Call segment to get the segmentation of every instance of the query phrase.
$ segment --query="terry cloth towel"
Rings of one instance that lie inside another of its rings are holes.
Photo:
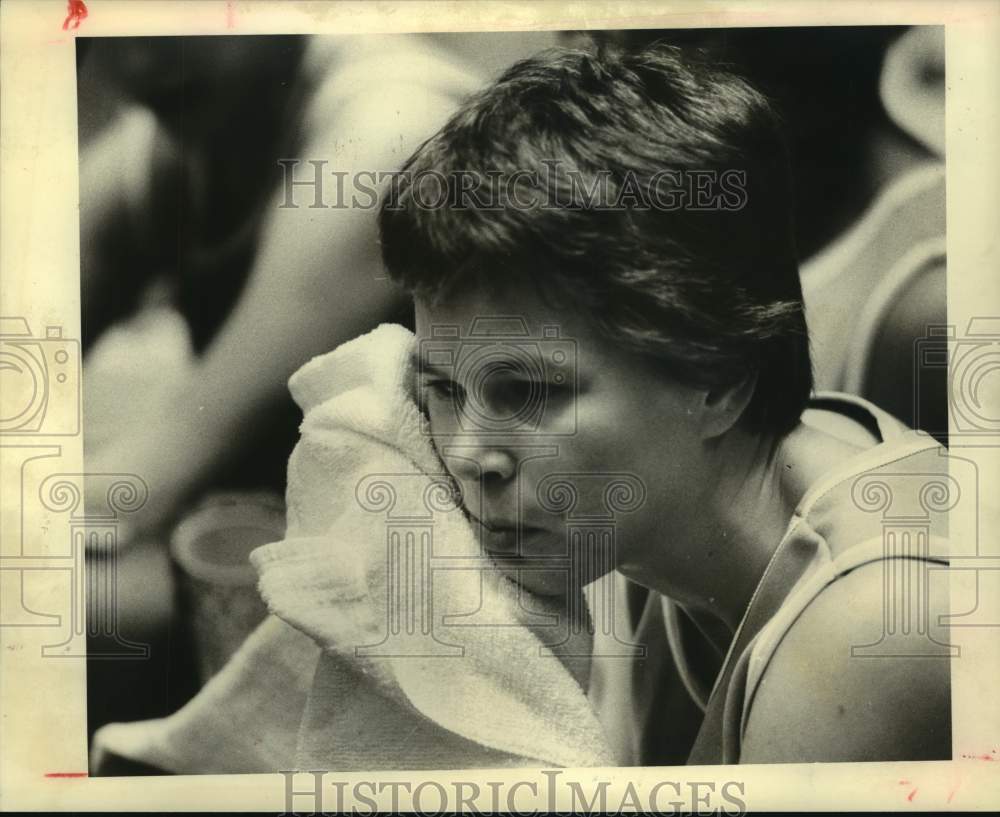
[[[617,762],[585,693],[590,637],[586,626],[567,620],[562,605],[527,594],[501,575],[480,551],[423,424],[413,391],[414,336],[401,326],[385,325],[310,362],[292,376],[288,386],[304,414],[300,440],[289,460],[286,539],[257,549],[251,557],[260,574],[260,588],[272,614],[192,702],[165,720],[107,726],[97,736],[98,749],[180,773],[284,770],[290,768],[349,770],[534,766],[609,766]]]

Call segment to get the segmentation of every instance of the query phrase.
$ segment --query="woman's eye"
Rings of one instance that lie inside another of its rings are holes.
[[[426,382],[425,386],[435,397],[446,399],[461,399],[463,392],[460,386],[453,381],[447,380],[433,380]]]

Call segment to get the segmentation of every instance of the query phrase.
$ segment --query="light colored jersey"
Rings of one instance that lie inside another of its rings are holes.
[[[949,457],[935,439],[909,429],[867,401],[838,393],[818,394],[802,421],[850,442],[867,444],[868,448],[812,485],[803,497],[754,595],[726,656],[719,655],[699,631],[695,619],[669,598],[650,591],[640,614],[629,617],[627,601],[631,595],[647,593],[616,573],[615,638],[643,646],[645,654],[634,660],[594,658],[590,695],[612,743],[635,765],[739,763],[743,735],[755,695],[782,640],[808,605],[833,583],[857,566],[882,561],[887,590],[884,633],[859,633],[860,654],[916,649],[942,656],[949,651],[928,632],[925,608],[899,606],[920,597],[931,573],[945,564],[948,517],[941,502],[958,487],[948,476]],[[598,632],[596,644],[609,637]],[[871,623],[877,631],[883,622]]]
[[[940,568],[947,566],[948,509],[957,498],[957,484],[949,477],[947,451],[927,435],[907,429],[887,414],[859,398],[828,396],[825,408],[839,405],[844,413],[865,414],[881,441],[819,479],[804,495],[745,612],[708,701],[705,718],[688,761],[692,764],[739,763],[743,738],[755,695],[766,677],[772,657],[801,614],[825,590],[855,568],[872,563],[882,563],[883,619],[860,631],[851,656],[859,657],[925,655],[950,656],[950,647],[936,638],[926,603],[928,581],[944,579]]]

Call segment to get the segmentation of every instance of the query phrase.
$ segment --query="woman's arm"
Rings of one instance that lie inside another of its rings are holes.
[[[139,261],[136,246],[141,239],[137,236],[130,216],[148,206],[146,182],[152,170],[154,146],[159,127],[153,114],[137,105],[119,109],[115,118],[81,148],[79,189],[80,205],[80,242],[81,306],[84,325],[84,345],[88,349],[109,324],[122,317],[122,312],[135,301],[157,271],[145,268]]]
[[[883,580],[881,563],[870,563],[837,580],[813,601],[787,633],[769,663],[751,705],[739,762],[745,763],[923,760],[951,758],[950,661],[925,649],[932,645],[918,640],[909,656],[852,655],[852,647],[878,642],[883,628]],[[949,612],[946,571],[933,569],[929,574],[928,621],[937,641],[947,642],[947,631],[936,626],[940,616]]]

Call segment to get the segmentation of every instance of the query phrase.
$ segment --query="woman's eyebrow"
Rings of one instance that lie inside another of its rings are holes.
[[[453,366],[443,367],[428,362],[427,357],[415,351],[410,358],[413,369],[419,375],[430,375],[453,381],[455,372]],[[529,373],[523,373],[523,370],[516,370],[503,369],[493,372],[495,376],[511,379],[532,379]],[[516,362],[517,358],[512,357],[511,360]],[[494,360],[490,362],[498,362]]]

